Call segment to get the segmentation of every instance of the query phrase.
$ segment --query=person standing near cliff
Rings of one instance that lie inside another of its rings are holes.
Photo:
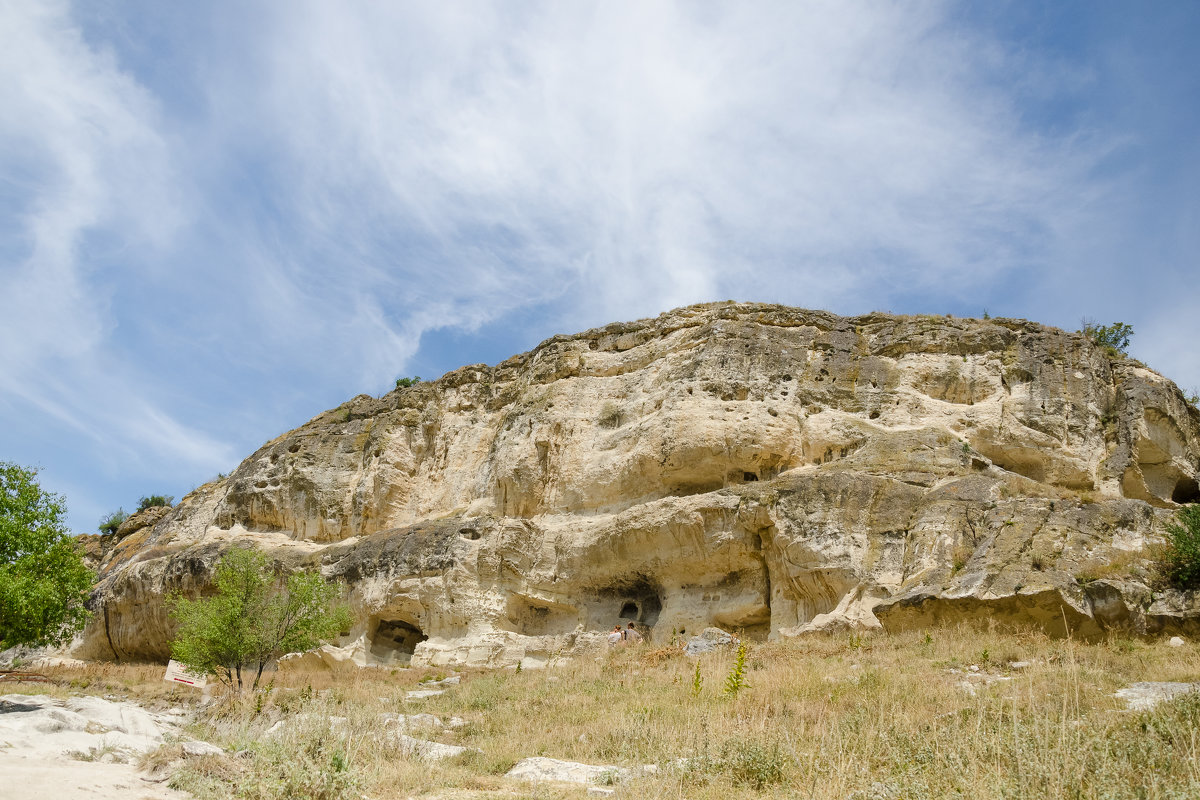
[[[624,639],[626,644],[635,645],[643,642],[644,638],[637,630],[634,622],[630,622],[624,632]]]
[[[610,648],[615,647],[623,643],[624,637],[619,623],[614,626],[614,629],[605,637]]]

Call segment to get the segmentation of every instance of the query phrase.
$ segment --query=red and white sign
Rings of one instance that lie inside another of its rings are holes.
[[[198,675],[187,670],[185,666],[174,660],[170,660],[163,680],[167,682],[179,683],[199,688],[205,687],[207,683],[207,675]]]

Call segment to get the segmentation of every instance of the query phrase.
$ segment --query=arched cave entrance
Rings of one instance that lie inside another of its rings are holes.
[[[662,609],[661,587],[645,576],[636,575],[608,586],[599,592],[602,606],[599,610],[601,618],[613,613],[618,620],[633,621],[647,627],[655,625]],[[601,625],[611,624],[602,619]]]
[[[398,619],[379,619],[374,621],[369,638],[371,655],[378,663],[389,664],[406,664],[410,662],[418,644],[428,639],[427,635],[414,623]]]

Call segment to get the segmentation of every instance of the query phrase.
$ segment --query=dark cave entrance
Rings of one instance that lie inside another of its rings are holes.
[[[632,621],[647,627],[654,627],[662,609],[662,600],[661,587],[644,575],[636,575],[616,582],[600,591],[600,597],[608,610],[602,614],[616,614],[618,620]]]
[[[417,625],[403,620],[395,620],[379,619],[374,626],[374,631],[370,637],[370,653],[378,661],[384,663],[409,663],[418,644],[429,639]]]
[[[1171,498],[1173,502],[1183,504],[1194,503],[1200,501],[1200,486],[1195,479],[1184,477],[1179,479],[1174,488]]]

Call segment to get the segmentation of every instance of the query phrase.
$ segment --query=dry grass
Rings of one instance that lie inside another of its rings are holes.
[[[1200,695],[1185,696],[1148,713],[1127,714],[1112,692],[1137,680],[1196,681],[1197,647],[1115,638],[1097,645],[1050,639],[1038,633],[1016,634],[962,628],[888,636],[831,636],[752,646],[747,657],[747,687],[731,700],[720,692],[734,659],[731,651],[701,659],[702,692],[693,695],[694,661],[668,649],[631,649],[543,671],[467,673],[461,685],[438,697],[406,702],[403,694],[429,672],[416,670],[277,676],[276,686],[257,696],[221,700],[202,711],[192,733],[241,755],[190,761],[176,776],[174,785],[213,798],[582,797],[584,788],[520,787],[501,777],[519,759],[534,755],[628,767],[657,763],[659,773],[617,784],[617,797],[751,797],[852,798],[1179,798],[1200,796]],[[383,735],[383,712],[425,713],[466,719],[468,725],[428,736],[478,751],[434,765],[409,759]],[[138,684],[161,678],[161,668],[94,667],[85,689],[124,687],[129,696],[155,703],[178,698],[175,687]],[[266,736],[269,726],[286,719],[282,733]],[[62,672],[61,679],[85,680],[80,674]]]

